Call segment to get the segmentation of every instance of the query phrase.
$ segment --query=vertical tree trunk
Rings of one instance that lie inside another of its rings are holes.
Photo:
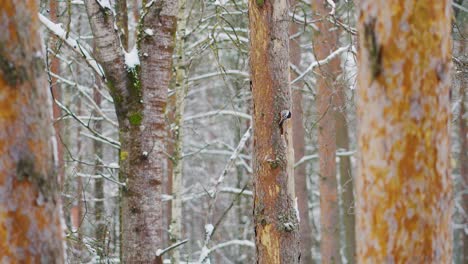
[[[167,92],[172,70],[172,57],[176,25],[177,1],[151,1],[143,6],[143,14],[138,25],[137,42],[139,65],[126,65],[118,34],[114,30],[114,20],[111,9],[104,8],[95,0],[86,0],[85,4],[96,44],[96,55],[105,72],[107,84],[114,101],[119,124],[119,130],[121,146],[120,151],[120,180],[126,184],[121,193],[121,261],[127,263],[159,263],[163,260],[156,254],[157,250],[163,248],[162,239],[164,224],[162,213],[162,183],[166,165],[165,145],[166,129],[164,116],[167,99]]]
[[[352,170],[351,161],[349,156],[341,156],[339,159],[339,167],[341,191],[340,196],[341,200],[342,222],[344,237],[344,256],[348,263],[351,264],[355,263],[356,248],[355,233],[355,221],[354,198],[354,182],[352,174]],[[347,114],[346,106],[346,95],[344,89],[345,85],[340,83],[336,86],[337,90],[335,97],[335,105],[336,109],[335,113],[336,135],[336,140],[337,148],[345,151],[349,151],[349,141],[348,126],[346,118]]]
[[[335,95],[335,85],[336,71],[339,66],[339,59],[335,58],[329,64],[318,66],[316,77],[318,89],[317,100],[318,116],[318,152],[319,150],[320,204],[321,238],[321,258],[323,263],[341,263],[340,250],[339,214],[338,185],[336,175],[336,144],[335,137],[336,131],[334,119],[334,113],[333,98]],[[316,23],[318,30],[313,37],[313,47],[316,60],[322,60],[336,49],[337,37],[335,32],[329,30],[332,28],[325,18],[328,14],[326,7],[326,1],[320,0],[312,0],[312,8],[323,21]]]
[[[450,174],[450,147],[449,136],[450,108],[449,92],[451,59],[451,27],[452,9],[450,0],[432,1],[427,0],[383,1],[361,0],[359,19],[359,43],[360,47],[358,81],[358,114],[360,127],[358,139],[360,151],[359,172],[356,184],[357,220],[357,263],[452,263],[452,243],[451,218],[453,206],[452,185]]]
[[[63,152],[63,145],[60,139],[60,122],[54,123],[55,134],[55,138],[56,150],[54,159],[56,159],[57,173],[58,181],[61,188],[64,182],[64,176],[65,172]],[[61,93],[60,88],[57,82],[57,78],[51,76],[50,82],[52,97],[55,100],[61,100]],[[58,19],[57,12],[59,12],[58,4],[56,0],[50,0],[49,7],[50,13],[50,17],[53,22],[58,23]],[[59,61],[55,54],[51,54],[50,61],[50,71],[56,74],[60,74],[60,66]],[[61,115],[61,110],[58,105],[52,102],[53,106],[53,117],[54,121],[58,119]],[[57,38],[51,35],[51,41],[49,42],[53,51],[58,52],[54,44]]]
[[[466,214],[468,211],[468,194],[466,191],[468,188],[468,134],[467,119],[466,117],[467,113],[466,106],[468,102],[467,99],[468,74],[466,73],[461,73],[460,86],[461,104],[459,116],[459,127],[460,149],[460,155],[459,159],[460,165],[460,172],[461,180],[463,184],[461,190],[465,190],[465,193],[462,195],[463,207]],[[462,263],[468,263],[468,233],[462,229],[461,231],[462,235],[463,242],[462,255]],[[467,50],[466,40],[463,40],[462,50],[465,55]],[[463,223],[468,223],[468,217],[465,215]],[[468,32],[466,28],[464,32]]]
[[[183,119],[185,104],[185,97],[187,92],[186,77],[186,73],[185,69],[186,65],[185,58],[185,51],[184,47],[185,43],[186,25],[186,0],[178,0],[179,4],[178,18],[176,38],[175,81],[175,111],[174,122],[172,128],[174,144],[174,148],[172,156],[173,167],[172,182],[172,199],[170,234],[172,243],[176,243],[182,239],[182,222],[183,218],[182,213],[182,197],[183,183],[182,179],[183,173]],[[173,263],[180,263],[180,253],[179,248],[174,248],[171,253],[171,259]]]
[[[94,203],[95,217],[95,226],[96,224],[95,237],[97,242],[98,248],[98,254],[102,261],[106,255],[105,244],[106,239],[107,227],[105,223],[105,211],[104,202],[105,198],[104,191],[104,178],[100,177],[95,179],[94,184],[94,197],[97,201]],[[103,143],[97,140],[93,140],[95,161],[94,172],[95,175],[103,175],[103,165],[99,158],[103,158]],[[98,90],[99,88],[95,86],[93,93],[93,99],[95,102],[97,107],[101,107],[101,103],[102,97]],[[94,128],[97,133],[102,133],[102,121],[99,120],[95,122]]]
[[[122,44],[122,47],[126,50],[128,50],[129,36],[128,18],[128,14],[127,1],[125,0],[116,0],[115,2],[116,20],[116,24],[118,29],[118,33]]]
[[[15,1],[5,0],[0,3],[0,24],[3,28],[0,38],[0,191],[0,263],[63,263],[63,232],[60,216],[60,200],[57,194],[58,184],[54,166],[51,140],[53,136],[52,121],[52,108],[44,72],[39,34],[36,1]]]
[[[292,129],[290,118],[280,123],[282,110],[291,110],[291,100],[289,80],[288,2],[287,0],[277,0],[265,1],[249,0],[250,43],[251,53],[250,60],[253,100],[254,152],[254,216],[257,258],[257,263],[299,263],[300,254],[299,247],[298,221],[294,207],[295,200],[293,170]]]
[[[300,237],[301,253],[301,263],[305,263],[309,264],[313,263],[312,252],[312,231],[310,223],[309,210],[308,204],[309,204],[307,183],[306,164],[301,164],[295,168],[294,172],[295,184],[295,190],[297,197],[297,204],[299,212]],[[300,90],[294,89],[296,90],[292,90],[292,114],[293,134],[294,156],[295,163],[305,156],[305,129],[303,123],[303,111],[302,102],[303,96]],[[292,64],[299,66],[301,61],[301,51],[300,44],[298,39],[290,39],[289,43],[290,47],[290,60]],[[292,36],[298,33],[298,25],[292,22],[289,28],[289,35]],[[293,75],[293,80],[296,76],[291,72]]]

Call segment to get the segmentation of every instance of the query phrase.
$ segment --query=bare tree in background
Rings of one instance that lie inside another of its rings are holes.
[[[449,94],[451,59],[451,36],[452,0],[432,1],[397,0],[381,1],[361,0],[359,6],[359,19],[358,26],[360,48],[358,78],[359,155],[359,171],[356,184],[357,206],[357,263],[380,263],[384,262],[419,263],[452,263],[452,240],[451,219],[453,203],[450,169],[450,143],[449,138],[450,106]]]
[[[63,229],[60,211],[60,200],[58,194],[58,183],[54,163],[54,153],[51,139],[55,139],[51,125],[52,117],[52,106],[43,69],[43,61],[39,35],[36,1],[17,2],[8,0],[0,2],[0,23],[2,30],[0,37],[0,154],[0,263],[63,263]]]
[[[309,213],[309,191],[307,187],[307,181],[306,164],[302,163],[295,167],[294,171],[295,185],[295,192],[297,196],[297,201],[299,213],[301,256],[301,263],[313,263],[312,250],[313,241]],[[293,139],[295,162],[299,162],[305,155],[306,141],[305,142],[304,113],[302,104],[303,98],[302,92],[300,89],[292,89],[292,112],[293,134]],[[295,67],[299,67],[301,60],[301,50],[299,38],[299,25],[295,22],[293,16],[293,20],[289,27],[290,39],[289,43],[290,49],[290,61]],[[299,8],[296,9],[296,1],[293,1],[291,8],[295,15],[299,15]],[[297,78],[297,74],[291,71],[292,79]],[[304,83],[301,82],[295,85],[298,88]]]
[[[336,144],[335,139],[336,131],[334,119],[334,107],[333,103],[336,91],[335,82],[339,65],[339,59],[335,58],[330,63],[318,66],[316,75],[318,91],[317,94],[318,122],[318,143],[320,170],[319,168],[320,187],[320,210],[321,240],[320,244],[322,261],[326,263],[341,263],[340,250],[340,232],[338,186],[336,175]],[[313,48],[316,59],[318,61],[328,56],[334,50],[337,43],[337,33],[331,30],[331,24],[326,19],[329,12],[326,7],[326,1],[320,0],[312,0],[312,9],[322,21],[316,23],[318,30],[313,36]]]

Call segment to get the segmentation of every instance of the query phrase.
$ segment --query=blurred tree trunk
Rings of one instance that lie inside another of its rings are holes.
[[[187,16],[186,11],[186,0],[178,0],[179,4],[178,18],[176,38],[176,48],[175,52],[176,58],[174,62],[175,66],[175,106],[174,121],[171,127],[172,137],[174,144],[171,160],[173,164],[172,185],[171,195],[173,196],[171,212],[170,235],[171,245],[179,242],[182,238],[182,222],[183,218],[182,214],[183,166],[183,119],[185,104],[185,98],[187,93],[185,52],[184,45],[185,45],[186,23]],[[180,253],[179,246],[171,251],[171,259],[172,263],[180,263]]]
[[[342,221],[344,230],[344,256],[348,263],[351,264],[355,263],[355,251],[356,247],[355,236],[355,221],[354,198],[354,182],[352,174],[352,169],[350,156],[339,156],[339,167],[341,191],[340,195],[341,201]],[[349,139],[347,119],[346,96],[344,89],[345,85],[340,83],[336,86],[337,90],[335,97],[335,106],[336,140],[337,148],[345,151],[349,151]]]
[[[104,178],[102,177],[103,171],[103,165],[101,161],[103,157],[103,144],[98,140],[94,140],[93,142],[95,161],[94,174],[101,177],[94,179],[94,197],[96,200],[94,204],[95,208],[95,223],[96,227],[95,232],[95,237],[97,242],[98,248],[98,254],[102,261],[107,255],[105,247],[107,228],[105,217],[105,209]],[[99,88],[95,85],[93,92],[93,99],[95,102],[97,107],[101,107],[102,96],[98,90]],[[94,127],[95,131],[102,134],[102,120],[96,120]],[[98,115],[97,110],[94,116]]]
[[[341,190],[340,194],[341,206],[341,219],[344,237],[344,257],[347,263],[351,264],[355,263],[356,250],[355,233],[355,221],[354,198],[354,182],[352,174],[352,168],[350,156],[339,156],[339,175]],[[336,82],[335,87],[336,91],[333,97],[335,109],[334,110],[336,137],[336,147],[342,151],[349,151],[349,138],[347,118],[346,95],[345,89],[346,85],[344,78],[339,78]],[[335,76],[339,76],[342,71],[339,60],[335,60],[331,64],[334,69]],[[335,46],[339,46],[339,35],[335,33]]]
[[[119,35],[114,29],[114,19],[112,11],[93,0],[86,0],[85,4],[94,38],[96,49],[96,56],[106,75],[106,83],[113,98],[119,124],[120,145],[120,180],[126,184],[121,191],[121,261],[127,263],[159,263],[163,260],[156,254],[157,250],[164,248],[163,239],[164,222],[162,212],[163,175],[166,169],[165,139],[167,135],[164,115],[167,101],[167,92],[172,72],[172,58],[177,15],[177,1],[153,1],[143,6],[143,14],[137,27],[137,42],[139,65],[125,65],[125,52],[120,45]]]
[[[336,132],[334,114],[333,98],[336,96],[335,81],[339,67],[339,58],[335,58],[329,63],[318,67],[315,75],[317,82],[318,91],[317,95],[318,121],[318,144],[320,171],[319,169],[320,183],[319,189],[320,193],[321,251],[321,258],[324,263],[341,263],[340,250],[340,232],[338,189],[338,184],[336,176],[336,143],[335,138]],[[318,30],[313,37],[313,47],[315,56],[317,61],[325,58],[336,49],[337,39],[337,33],[331,30],[331,24],[325,20],[328,13],[326,6],[326,1],[320,0],[312,0],[312,8],[317,15],[322,18],[321,22],[316,23]]]
[[[39,34],[36,1],[17,1],[5,0],[0,3],[0,24],[4,28],[0,38],[0,183],[0,263],[63,263],[63,229],[60,217],[60,200],[58,194],[59,187],[54,166],[54,158],[51,139],[53,135],[52,122],[52,107],[45,77]]]
[[[293,169],[294,162],[292,136],[292,126],[289,118],[280,125],[281,112],[285,110],[291,110],[291,100],[289,80],[289,46],[288,31],[289,21],[287,0],[279,0],[265,1],[249,0],[250,46],[251,53],[250,60],[253,101],[254,151],[254,216],[257,257],[257,263],[273,264],[280,263],[299,263],[300,256],[298,226],[298,221],[294,207],[295,199]]]
[[[296,167],[294,171],[295,185],[295,190],[297,197],[297,201],[299,213],[301,256],[301,263],[313,263],[312,252],[312,231],[310,223],[309,210],[308,204],[309,200],[308,195],[306,167],[305,162]],[[293,89],[292,92],[292,115],[293,133],[294,159],[297,163],[305,154],[305,131],[303,121],[302,92],[297,89]],[[301,51],[299,38],[289,40],[290,50],[290,62],[299,68],[301,61]],[[289,31],[289,35],[294,36],[298,31],[299,26],[294,21],[290,24]],[[297,76],[291,70],[292,78],[290,79],[295,79]],[[299,81],[298,88],[303,84]],[[292,6],[297,2],[293,1]]]
[[[53,101],[53,116],[55,133],[56,149],[56,161],[58,181],[61,189],[64,183],[64,171],[65,173],[63,150],[63,145],[60,138],[60,123],[55,121],[59,119],[61,115],[61,110],[59,106]],[[50,81],[50,87],[53,99],[61,101],[62,94],[58,83],[57,82],[57,78],[51,76]],[[57,12],[59,12],[58,4],[56,0],[50,0],[49,5],[50,17],[53,22],[58,23],[58,19]],[[59,61],[56,54],[52,54],[50,58],[50,71],[55,74],[60,75],[60,66]],[[58,48],[60,45],[56,48],[56,44],[57,38],[51,34],[49,45],[53,51],[58,53]]]
[[[449,138],[450,104],[449,96],[451,57],[451,27],[452,9],[450,0],[433,1],[397,0],[381,1],[361,0],[358,26],[360,51],[359,56],[358,89],[359,145],[360,149],[359,174],[356,181],[357,263],[452,263],[452,241],[451,218],[453,206],[452,185],[450,174],[450,142]]]
[[[466,109],[467,101],[467,95],[468,77],[465,68],[465,72],[460,73],[461,76],[460,81],[461,104],[459,116],[460,157],[459,158],[460,166],[460,170],[461,180],[463,184],[461,190],[465,192],[462,196],[463,206],[465,214],[464,218],[462,218],[465,225],[468,223],[468,217],[465,215],[468,214],[468,192],[467,194],[468,186],[468,140],[467,113]],[[462,263],[468,263],[468,232],[461,230],[463,240]],[[463,39],[462,48],[462,54],[466,55],[468,50],[466,47],[466,39]],[[468,30],[465,29],[465,32],[468,32]]]

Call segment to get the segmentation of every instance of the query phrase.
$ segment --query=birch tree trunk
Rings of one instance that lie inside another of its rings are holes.
[[[360,47],[358,80],[358,114],[360,126],[358,140],[360,150],[359,167],[356,187],[357,203],[357,263],[452,263],[452,241],[451,220],[453,201],[450,171],[450,147],[449,136],[450,108],[449,92],[451,59],[451,27],[452,9],[450,0],[433,1],[397,0],[381,1],[361,0],[358,26]]]
[[[0,263],[63,263],[63,230],[60,209],[61,202],[57,193],[59,188],[55,170],[53,150],[51,141],[54,137],[52,126],[52,108],[44,72],[44,66],[39,35],[36,1],[13,1],[8,0],[0,2],[0,23],[2,30],[0,38],[0,195]]]
[[[56,148],[56,158],[55,158],[58,163],[57,166],[58,180],[61,190],[64,182],[65,169],[64,164],[63,145],[60,138],[60,130],[61,126],[59,122],[55,122],[54,124]],[[55,100],[61,100],[62,94],[59,85],[56,78],[51,75],[50,82],[52,97]],[[56,0],[50,0],[49,5],[50,17],[53,22],[57,23],[58,18],[57,14],[59,11],[58,4]],[[56,55],[51,54],[50,61],[50,68],[49,70],[55,74],[60,74],[60,66],[59,61]],[[53,121],[57,120],[61,115],[61,110],[58,105],[52,102],[53,108]],[[52,50],[57,51],[57,47],[55,45],[57,38],[51,35],[50,39],[49,44]]]
[[[178,243],[182,238],[182,197],[183,183],[182,179],[183,173],[183,119],[185,104],[185,98],[187,91],[185,66],[186,68],[184,44],[185,46],[186,18],[186,0],[179,0],[179,5],[178,18],[176,39],[175,80],[175,107],[174,122],[171,127],[174,144],[174,150],[172,156],[173,167],[172,182],[172,200],[170,232],[171,243]],[[180,252],[179,247],[172,250],[171,255],[171,259],[173,263],[180,263]]]
[[[96,46],[96,55],[106,75],[107,84],[114,101],[119,124],[120,144],[120,180],[126,184],[121,193],[121,261],[125,263],[158,263],[163,260],[156,253],[158,249],[164,248],[162,231],[164,228],[162,212],[162,183],[166,165],[165,145],[166,129],[164,116],[167,99],[167,92],[172,70],[172,57],[176,27],[177,1],[154,1],[144,4],[137,31],[137,49],[140,65],[126,65],[118,34],[114,29],[115,20],[110,9],[101,6],[95,0],[87,0],[85,3]]]
[[[104,186],[104,179],[102,176],[95,179],[94,182],[94,197],[97,201],[94,203],[95,217],[95,221],[96,229],[95,233],[96,243],[98,247],[98,251],[97,254],[102,260],[107,254],[105,247],[107,228],[105,221],[105,206],[104,199],[105,201]],[[93,142],[93,146],[95,158],[94,175],[102,175],[103,173],[103,165],[99,158],[103,156],[103,145],[101,141],[95,140]],[[98,90],[98,87],[94,87],[93,95],[93,99],[95,102],[97,107],[101,107],[102,96]],[[102,121],[98,120],[94,126],[95,131],[102,134]],[[96,115],[98,113],[93,113]]]
[[[298,165],[294,170],[295,186],[295,190],[297,197],[297,204],[299,213],[301,256],[301,263],[313,264],[312,251],[312,231],[310,221],[308,203],[309,205],[309,201],[307,184],[306,163]],[[292,91],[292,109],[293,139],[295,162],[298,162],[305,154],[305,130],[304,126],[302,100],[303,98],[301,90],[296,89]],[[290,60],[292,64],[299,66],[301,61],[301,50],[298,38],[296,39],[290,39],[289,43],[290,47]],[[298,31],[298,25],[292,22],[289,28],[290,36],[294,36]],[[296,78],[295,73],[292,79]],[[301,84],[303,83],[299,83],[298,88]]]
[[[299,263],[300,256],[299,247],[298,221],[294,207],[295,201],[293,169],[294,158],[293,154],[292,129],[290,118],[280,124],[282,110],[291,110],[291,98],[289,82],[289,44],[288,31],[289,21],[287,0],[277,0],[265,1],[249,0],[250,47],[251,53],[250,60],[253,102],[254,152],[253,156],[254,176],[254,216],[257,263],[273,264],[280,263]]]
[[[318,91],[317,95],[318,123],[319,176],[320,180],[319,186],[320,196],[321,248],[321,259],[323,263],[341,263],[340,250],[340,231],[338,189],[338,184],[336,176],[336,143],[335,138],[336,132],[334,116],[334,111],[333,98],[336,92],[335,81],[340,60],[336,58],[327,64],[318,66],[315,77],[317,81]],[[324,59],[332,52],[336,49],[337,37],[335,32],[330,30],[332,25],[325,19],[329,12],[326,8],[326,1],[322,0],[312,0],[312,8],[315,12],[322,20],[316,24],[318,28],[313,37],[313,43],[314,53],[317,61]]]

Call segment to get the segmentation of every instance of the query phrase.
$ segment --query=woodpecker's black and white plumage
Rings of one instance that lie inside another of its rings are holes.
[[[285,121],[290,118],[291,118],[291,114],[292,115],[290,111],[288,110],[283,110],[282,112],[281,110],[280,116],[279,125],[281,133],[282,136],[284,131],[283,129],[283,125],[284,121]]]

